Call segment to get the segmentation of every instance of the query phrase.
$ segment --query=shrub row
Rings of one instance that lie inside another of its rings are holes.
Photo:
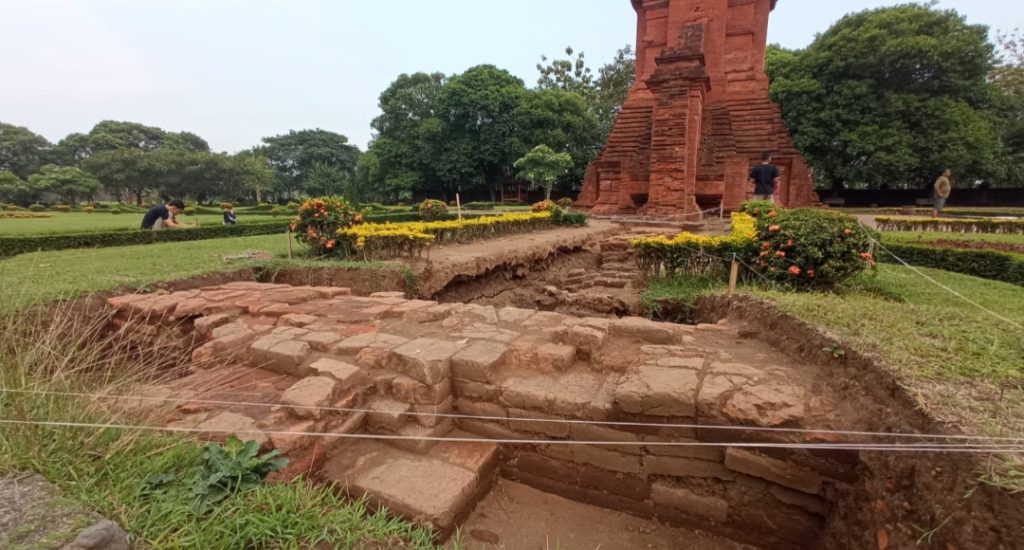
[[[710,236],[691,233],[681,233],[672,238],[661,236],[633,240],[631,244],[639,267],[649,277],[673,277],[682,275],[719,276],[726,272],[734,256],[747,259],[755,254],[756,247],[754,239],[756,230],[754,217],[743,213],[733,213],[732,218],[732,233],[727,236]]]
[[[875,217],[877,228],[882,231],[922,231],[945,232],[980,233],[1024,234],[1024,220],[976,219],[953,219],[945,218],[935,219]]]
[[[422,250],[434,243],[461,243],[550,228],[555,223],[553,214],[547,212],[535,213],[509,214],[501,216],[490,216],[450,221],[419,222],[396,224],[362,224],[339,230],[337,239],[328,243],[331,250],[349,257],[357,257],[367,260],[374,260],[421,254]]]
[[[99,248],[167,242],[178,242],[273,234],[285,231],[285,224],[281,222],[275,223],[243,224],[232,226],[213,226],[182,230],[147,231],[135,230],[70,234],[11,236],[0,237],[0,257],[8,257],[30,252],[85,248]]]
[[[885,247],[894,255],[914,266],[935,268],[988,279],[1024,286],[1024,261],[1019,256],[992,250],[967,250],[904,244],[886,243]],[[879,260],[890,263],[900,263],[893,256],[883,251],[879,255]]]

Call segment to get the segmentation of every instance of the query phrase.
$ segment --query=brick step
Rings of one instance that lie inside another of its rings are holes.
[[[421,522],[431,528],[439,541],[446,539],[469,514],[477,503],[491,488],[496,477],[498,462],[498,449],[496,445],[484,443],[442,443],[435,445],[429,456],[415,454],[375,441],[359,441],[332,456],[326,463],[322,473],[324,478],[355,499],[366,497],[372,509],[386,507],[390,512],[407,520]]]

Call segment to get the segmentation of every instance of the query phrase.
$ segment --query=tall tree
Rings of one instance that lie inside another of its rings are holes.
[[[524,156],[516,161],[514,165],[520,177],[543,189],[545,194],[545,200],[550,200],[552,189],[557,179],[568,171],[573,166],[573,161],[569,153],[557,153],[545,145],[538,145]]]
[[[347,136],[320,129],[291,131],[287,134],[263,138],[263,145],[256,148],[255,153],[268,159],[270,165],[276,172],[275,189],[284,196],[293,197],[304,190],[310,176],[317,165],[330,166],[349,181],[354,178],[359,157],[361,153],[357,146],[349,144]]]
[[[54,165],[46,165],[41,168],[39,172],[31,176],[28,181],[31,188],[37,192],[48,192],[58,195],[65,203],[74,204],[81,198],[91,199],[100,187],[100,183],[91,175],[75,167],[61,167]]]
[[[962,182],[991,174],[996,138],[994,126],[987,111],[992,101],[987,79],[993,60],[993,47],[987,40],[987,27],[967,24],[957,12],[939,10],[930,5],[907,4],[849,14],[819,36],[806,50],[791,52],[775,50],[769,53],[768,68],[772,81],[772,97],[779,102],[796,143],[815,168],[818,181],[836,186],[877,186],[883,183],[916,186],[929,185],[944,167],[952,167]]]
[[[593,110],[589,109],[585,99],[577,93],[555,89],[531,91],[526,95],[517,113],[519,132],[526,144],[545,144],[555,151],[569,154],[572,160],[572,169],[559,175],[560,188],[568,192],[577,191],[582,181],[586,167],[598,153],[603,137],[598,119]]]
[[[481,65],[470,69],[461,75],[453,77],[445,86],[439,99],[441,131],[436,153],[438,175],[445,185],[444,196],[460,189],[489,189],[493,200],[497,194],[497,185],[502,177],[511,175],[513,162],[526,151],[526,147],[519,136],[516,114],[527,93],[524,82],[506,71],[490,65]]]
[[[576,93],[583,97],[588,106],[599,122],[600,134],[598,139],[601,143],[610,131],[635,79],[635,54],[631,45],[627,45],[618,51],[613,59],[599,68],[596,77],[591,69],[586,65],[585,54],[581,52],[577,53],[569,46],[565,51],[569,59],[558,59],[550,60],[544,55],[537,67],[540,76],[536,87],[541,90],[558,89]]]
[[[996,156],[996,174],[993,179],[1000,185],[1019,187],[1024,186],[1024,175],[1019,168],[1024,164],[1024,36],[1018,31],[1011,33],[999,33],[997,37],[999,60],[990,77],[992,83],[994,100],[994,123],[997,129],[998,145]]]
[[[32,132],[27,128],[0,122],[0,170],[9,171],[22,178],[27,178],[50,160],[53,146],[46,138]]]
[[[23,203],[28,202],[30,193],[28,184],[11,171],[0,171],[0,209],[2,209],[5,203]]]

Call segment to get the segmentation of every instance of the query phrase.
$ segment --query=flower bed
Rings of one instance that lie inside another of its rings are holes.
[[[748,258],[755,248],[756,223],[754,218],[744,213],[732,213],[732,233],[727,236],[709,236],[690,233],[681,233],[672,238],[661,236],[634,240],[631,244],[641,270],[650,277],[689,275],[719,275],[727,269],[735,254],[741,259]]]
[[[393,224],[363,224],[339,230],[336,239],[330,243],[333,250],[349,257],[358,257],[369,261],[404,256],[417,256],[431,244],[462,243],[549,228],[553,226],[553,215],[549,212],[535,213],[519,213],[450,221],[416,222]]]
[[[875,221],[879,230],[884,231],[926,231],[972,233],[1024,234],[1024,220],[1003,220],[987,218],[965,218],[961,219],[945,218],[934,219],[930,218],[904,218],[876,217]]]

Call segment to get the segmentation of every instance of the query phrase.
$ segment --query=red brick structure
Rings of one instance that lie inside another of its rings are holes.
[[[599,156],[589,167],[578,203],[598,214],[639,214],[667,218],[698,220],[702,209],[715,207],[724,202],[725,209],[734,209],[748,197],[746,180],[751,166],[759,162],[763,151],[775,152],[774,162],[783,172],[776,201],[787,206],[808,206],[818,203],[809,167],[794,146],[781,117],[780,108],[769,99],[769,81],[764,69],[768,18],[778,0],[631,0],[638,16],[636,81]]]

